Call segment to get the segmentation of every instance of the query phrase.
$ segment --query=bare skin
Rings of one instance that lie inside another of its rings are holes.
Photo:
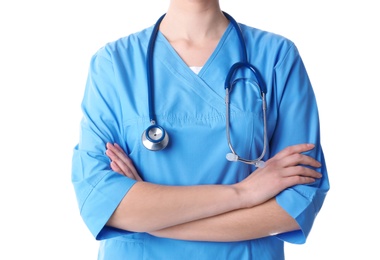
[[[214,50],[219,42],[229,23],[228,19],[225,17],[220,9],[219,2],[214,0],[211,1],[207,0],[172,0],[165,17],[160,26],[160,31],[166,38],[177,53],[188,66],[203,66]]]
[[[256,170],[241,182],[231,185],[166,186],[153,184],[142,180],[130,159],[117,144],[107,143],[107,153],[111,160],[111,168],[117,172],[138,181],[129,191],[123,199],[107,223],[107,225],[126,230],[149,233],[156,236],[181,239],[212,241],[237,241],[262,237],[293,230],[299,229],[298,225],[276,202],[274,198],[280,192],[289,187],[299,184],[309,184],[322,176],[311,167],[321,167],[319,162],[301,153],[310,150],[315,146],[308,144],[301,144],[288,147],[266,162],[266,167]],[[203,66],[213,52],[228,25],[228,21],[221,11],[218,0],[171,0],[168,10],[160,26],[160,30],[185,63],[189,66]]]
[[[242,181],[233,185],[207,185],[183,187],[163,186],[140,181],[135,184],[121,203],[109,221],[108,225],[128,230],[147,232],[157,236],[181,239],[213,241],[236,241],[257,238],[299,229],[298,225],[276,202],[274,198],[280,191],[297,184],[305,184],[310,183],[321,177],[321,173],[299,165],[306,165],[319,168],[321,164],[312,158],[301,153],[311,149],[315,146],[308,144],[301,144],[288,147],[266,162],[266,167],[258,169]],[[106,154],[110,157],[112,169],[130,178],[141,180],[132,162],[118,145],[108,143]]]

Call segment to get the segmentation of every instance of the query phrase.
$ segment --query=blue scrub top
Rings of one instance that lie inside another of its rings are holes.
[[[323,164],[319,170],[324,176],[311,185],[299,185],[286,189],[276,197],[278,203],[299,223],[301,230],[249,241],[225,243],[186,241],[153,237],[148,234],[125,231],[104,226],[122,199],[133,185],[135,181],[111,170],[109,158],[105,154],[106,142],[116,142],[128,153],[144,181],[168,185],[230,184],[243,180],[254,170],[253,166],[224,159],[229,150],[226,139],[226,124],[224,80],[231,66],[243,58],[236,31],[230,24],[212,55],[197,75],[185,64],[161,33],[157,37],[154,52],[154,107],[158,124],[167,130],[170,137],[169,145],[165,150],[154,152],[146,150],[141,142],[141,135],[150,124],[147,87],[146,56],[148,42],[152,31],[152,27],[107,44],[92,57],[82,105],[83,116],[79,143],[75,147],[73,155],[72,182],[74,186],[81,215],[87,226],[96,239],[100,240],[99,259],[123,259],[127,256],[134,259],[284,259],[284,240],[293,243],[304,243],[321,208],[329,187],[327,172],[320,140],[319,118],[315,96],[302,60],[295,45],[289,40],[281,36],[240,24],[246,42],[249,61],[260,71],[267,88],[267,117],[269,146],[264,160],[268,159],[287,146],[302,143],[314,143],[317,147],[308,153]],[[257,158],[261,153],[263,146],[263,132],[262,103],[259,90],[248,70],[236,74],[232,92],[230,113],[231,140],[238,154],[244,158]]]

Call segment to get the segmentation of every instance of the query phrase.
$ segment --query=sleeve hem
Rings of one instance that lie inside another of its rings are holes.
[[[107,222],[113,213],[130,189],[137,181],[132,179],[130,179],[117,173],[111,172],[94,188],[83,206],[81,213],[83,219],[94,237],[98,240],[111,237],[118,236],[123,231],[112,228],[106,227]],[[103,189],[99,190],[98,186]]]
[[[311,230],[316,214],[313,202],[308,198],[302,195],[292,188],[285,190],[276,197],[277,203],[293,218],[294,218],[300,227],[300,230],[297,230],[276,235],[280,239],[286,242],[297,244],[304,244]]]

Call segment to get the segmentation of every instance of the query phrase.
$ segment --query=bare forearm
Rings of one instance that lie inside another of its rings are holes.
[[[150,233],[156,236],[170,238],[186,240],[208,241],[225,242],[246,240],[259,238],[275,234],[300,229],[295,220],[288,215],[276,202],[275,199],[269,201],[255,207],[235,210],[230,212],[207,218],[179,225]]]
[[[194,239],[205,240],[238,240],[264,236],[277,232],[285,232],[287,227],[293,229],[298,228],[293,220],[277,205],[273,199],[278,193],[287,188],[296,185],[314,182],[316,178],[321,178],[322,174],[309,167],[304,167],[299,165],[308,165],[314,167],[320,167],[320,163],[308,156],[300,153],[311,149],[315,146],[308,144],[301,144],[286,148],[267,161],[266,166],[256,170],[243,180],[235,184],[229,185],[170,186],[166,186],[140,181],[134,185],[123,199],[107,223],[107,225],[126,230],[141,232],[153,232],[159,230],[164,234],[175,234],[184,235],[193,234]],[[117,164],[119,169],[129,178],[136,178],[133,165],[121,159]],[[110,154],[112,161],[117,161],[118,155]],[[177,232],[181,229],[185,229],[189,232]],[[211,236],[218,235],[207,239],[208,233]],[[242,230],[237,233],[233,233],[234,230]],[[221,232],[225,232],[226,237],[222,236]],[[238,235],[235,239],[234,234]]]
[[[107,224],[111,226],[132,231],[147,232],[166,228],[172,226],[220,214],[237,209],[241,207],[241,201],[237,192],[232,186],[224,185],[179,186],[167,186],[157,185],[145,182],[137,182],[131,189],[122,201],[110,219]]]

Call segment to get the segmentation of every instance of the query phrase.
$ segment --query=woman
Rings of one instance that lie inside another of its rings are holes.
[[[101,240],[98,259],[284,259],[284,241],[304,244],[329,189],[327,171],[320,142],[318,113],[314,94],[304,66],[295,45],[284,37],[240,24],[239,28],[233,25],[233,18],[221,11],[218,0],[171,0],[167,12],[156,25],[108,44],[102,48],[93,56],[82,105],[83,116],[80,141],[74,150],[72,179],[83,219],[95,238]],[[159,151],[149,151],[140,140],[150,138],[145,129],[150,125],[159,132],[159,137],[169,136],[167,147]],[[226,111],[225,94],[225,82],[231,66],[243,60],[242,64],[226,83],[230,86],[229,107]],[[231,149],[233,158],[257,158],[256,165],[229,161],[224,158]],[[230,146],[226,140],[227,126],[229,139]]]

